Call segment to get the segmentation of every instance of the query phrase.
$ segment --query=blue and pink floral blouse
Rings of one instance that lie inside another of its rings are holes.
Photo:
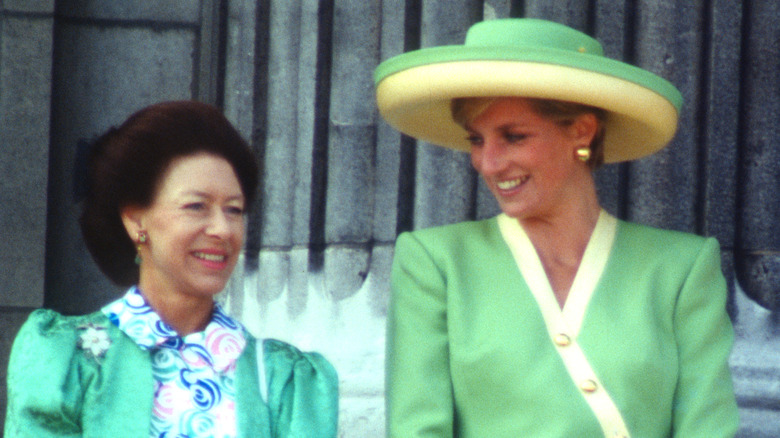
[[[236,361],[246,345],[243,327],[216,305],[210,322],[204,331],[181,337],[150,307],[136,287],[129,290],[123,298],[105,306],[102,310],[109,320],[134,341],[142,349],[151,353],[154,382],[154,403],[150,433],[151,438],[188,438],[201,437],[232,438],[237,436],[235,372]],[[99,337],[94,340],[99,346]]]

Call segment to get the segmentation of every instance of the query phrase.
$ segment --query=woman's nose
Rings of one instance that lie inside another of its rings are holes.
[[[480,147],[472,149],[472,161],[477,171],[484,175],[493,175],[504,170],[507,162],[505,155],[506,149],[500,142],[493,139],[486,139]]]
[[[225,212],[220,209],[215,209],[210,216],[208,227],[208,234],[224,238],[228,236],[232,230],[230,220]]]

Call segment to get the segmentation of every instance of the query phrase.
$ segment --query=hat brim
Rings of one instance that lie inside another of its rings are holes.
[[[560,100],[582,103],[608,110],[604,142],[604,161],[608,163],[632,160],[654,153],[670,142],[677,129],[678,111],[682,100],[676,88],[661,78],[641,69],[607,58],[591,59],[584,54],[575,60],[581,63],[599,64],[598,69],[588,65],[566,65],[535,60],[479,59],[445,59],[418,65],[413,59],[409,68],[400,68],[392,63],[377,68],[377,101],[380,113],[391,126],[406,134],[427,142],[464,151],[470,150],[466,131],[451,118],[451,99],[463,97],[490,97],[513,96]],[[605,68],[612,73],[602,72]]]

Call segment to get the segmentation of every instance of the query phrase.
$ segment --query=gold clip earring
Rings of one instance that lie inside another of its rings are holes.
[[[576,149],[575,154],[578,159],[583,162],[587,162],[590,158],[591,156],[591,152],[590,148],[585,147],[581,147],[581,148]]]

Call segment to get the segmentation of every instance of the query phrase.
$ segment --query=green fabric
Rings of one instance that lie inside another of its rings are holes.
[[[33,312],[18,334],[11,352],[8,375],[8,407],[5,426],[5,438],[25,437],[148,438],[153,404],[153,381],[150,356],[117,328],[101,312],[79,317],[64,317],[50,310],[38,310]],[[264,340],[264,358],[268,387],[268,404],[260,396],[257,366],[256,341],[247,332],[248,345],[236,364],[237,416],[239,434],[243,437],[336,437],[338,406],[338,381],[335,369],[318,353],[303,353],[291,345],[275,340]],[[112,343],[105,356],[99,360],[87,356],[77,345],[79,326],[88,323],[96,324],[107,328]]]
[[[405,233],[398,238],[392,274],[392,296],[388,319],[387,406],[389,436],[395,437],[600,437],[604,435],[593,413],[569,375],[549,337],[539,309],[493,219]],[[732,437],[738,428],[738,413],[727,361],[733,340],[733,330],[725,309],[726,287],[721,271],[717,240],[619,222],[615,245],[585,315],[577,341],[621,413],[632,437]]]
[[[533,62],[566,66],[599,73],[626,80],[655,91],[669,101],[679,112],[683,102],[682,94],[674,85],[654,73],[632,65],[603,56],[603,50],[599,42],[585,34],[563,25],[549,21],[529,18],[519,18],[487,20],[477,23],[470,28],[463,45],[448,45],[423,48],[397,55],[384,61],[374,71],[374,81],[376,86],[385,78],[401,71],[425,65],[461,61],[476,61],[495,60]]]

